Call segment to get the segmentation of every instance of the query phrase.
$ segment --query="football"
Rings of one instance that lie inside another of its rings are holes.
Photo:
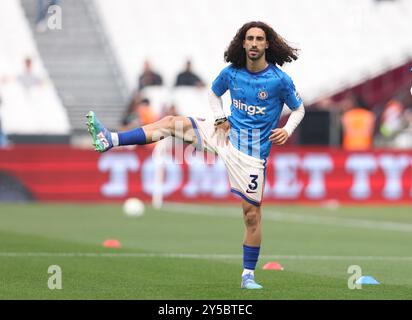
[[[144,203],[140,200],[136,198],[129,198],[124,202],[123,207],[123,211],[126,216],[135,217],[139,217],[143,215],[145,210]]]

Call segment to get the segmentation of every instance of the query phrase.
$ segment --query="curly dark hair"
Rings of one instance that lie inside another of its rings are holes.
[[[254,27],[262,29],[265,33],[269,45],[265,53],[267,62],[281,66],[286,62],[291,62],[297,59],[297,55],[298,49],[290,47],[286,41],[279,35],[266,23],[258,21],[253,21],[245,24],[239,29],[224,54],[224,60],[233,64],[237,68],[246,67],[246,53],[243,47],[243,42],[245,39],[246,34],[249,29]]]

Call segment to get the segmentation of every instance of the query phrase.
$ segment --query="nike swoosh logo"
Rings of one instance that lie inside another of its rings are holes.
[[[258,192],[250,191],[249,189],[245,191],[247,192],[246,193],[250,194],[254,194]]]

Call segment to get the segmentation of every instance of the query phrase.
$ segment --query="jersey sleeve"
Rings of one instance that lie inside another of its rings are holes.
[[[282,79],[283,85],[283,86],[281,90],[281,97],[284,103],[285,104],[292,110],[294,110],[298,108],[302,103],[303,102],[299,94],[296,89],[294,84],[292,80],[289,76],[285,75],[286,76]]]
[[[224,68],[220,73],[217,78],[213,81],[211,89],[219,98],[221,96],[228,90],[229,86],[228,68]]]

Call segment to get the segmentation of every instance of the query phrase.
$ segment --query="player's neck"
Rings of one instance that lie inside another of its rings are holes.
[[[265,69],[268,65],[267,61],[262,57],[262,58],[256,61],[255,61],[248,59],[247,58],[246,65],[247,70],[254,73],[259,72]]]

